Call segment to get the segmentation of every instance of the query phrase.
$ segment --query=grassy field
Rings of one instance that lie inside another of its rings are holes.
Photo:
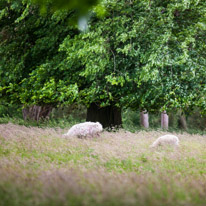
[[[157,137],[167,133],[162,131],[141,131],[137,133],[131,133],[126,131],[112,132],[103,132],[100,137],[91,139],[63,138],[61,135],[67,131],[64,129],[43,129],[35,127],[28,128],[28,127],[11,124],[0,124],[0,206],[22,206],[26,205],[31,206],[62,206],[60,205],[69,206],[79,205],[90,206],[119,206],[123,205],[128,206],[141,206],[145,205],[152,206],[206,206],[206,136],[192,135],[186,133],[180,134],[176,134],[180,139],[180,148],[162,147],[155,150],[148,147]]]

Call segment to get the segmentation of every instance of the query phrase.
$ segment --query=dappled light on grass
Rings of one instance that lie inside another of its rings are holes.
[[[0,124],[0,190],[1,196],[0,205],[76,205],[170,205],[206,205],[206,136],[183,134],[173,134],[178,136],[180,140],[180,146],[176,148],[169,146],[167,147],[149,148],[153,141],[160,136],[166,134],[166,132],[154,131],[141,131],[137,133],[132,133],[122,130],[118,132],[109,132],[105,131],[98,137],[82,139],[66,137],[61,136],[68,130],[45,128],[27,127],[10,124]]]

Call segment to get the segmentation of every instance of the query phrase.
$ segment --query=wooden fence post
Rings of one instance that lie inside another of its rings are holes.
[[[161,114],[161,127],[162,129],[166,129],[167,130],[168,129],[169,121],[169,117],[166,112],[167,111],[163,111]]]
[[[141,111],[140,114],[140,122],[141,126],[145,128],[149,128],[149,115],[147,111],[145,110],[146,111]]]

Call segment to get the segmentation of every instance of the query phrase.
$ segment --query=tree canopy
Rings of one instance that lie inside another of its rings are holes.
[[[12,2],[8,1],[1,1],[5,3],[1,8],[1,19],[0,17],[1,25],[0,36],[1,40],[0,53],[1,58],[0,61],[0,76],[1,80],[0,84],[1,98],[5,101],[11,101],[20,104],[44,104],[52,102],[55,104],[59,102],[51,92],[50,94],[51,86],[53,81],[52,74],[58,78],[58,74],[55,69],[56,65],[62,61],[65,57],[63,53],[58,51],[59,45],[68,34],[72,36],[78,32],[77,29],[68,26],[68,20],[74,16],[72,12],[57,11],[53,13],[48,10],[46,15],[40,15],[38,7],[27,2],[15,1]],[[55,86],[60,88],[61,92],[67,84],[63,86],[60,80],[59,84],[62,86]],[[35,84],[30,85],[31,82],[35,82]]]
[[[75,15],[75,11],[57,10],[53,13],[48,9],[45,15],[39,15],[39,7],[27,1],[15,1],[1,0],[0,9],[1,13],[0,18],[1,23],[0,32],[1,45],[0,50],[0,79],[0,98],[6,101],[11,101],[21,104],[34,105],[55,104],[69,104],[73,102],[81,103],[88,106],[94,103],[102,107],[113,105],[120,107],[129,107],[136,109],[152,111],[167,110],[178,108],[189,110],[196,106],[206,110],[206,93],[205,50],[206,44],[205,40],[206,30],[206,2],[202,0],[195,1],[191,0],[169,0],[165,1],[133,0],[129,1],[123,0],[102,0],[99,8],[105,8],[106,13],[102,18],[98,17],[96,10],[91,10],[88,15],[89,20],[87,32],[79,32],[75,27],[68,24],[69,20]]]
[[[74,10],[74,9],[78,11],[80,15],[81,14],[85,14],[85,13],[99,2],[98,0],[48,0],[32,0],[32,2],[38,4],[43,11],[45,12],[47,9],[48,5],[54,9],[52,10],[62,10],[60,9],[67,10]]]
[[[95,102],[103,106],[110,104],[114,101],[116,105],[143,109],[152,110],[180,108],[187,109],[198,105],[204,107],[205,85],[206,80],[205,69],[205,42],[204,38],[205,32],[205,7],[206,5],[204,1],[182,1],[182,3],[177,3],[180,1],[124,1],[126,0],[116,1],[106,0],[102,3],[107,9],[107,13],[105,17],[100,19],[96,17],[95,13],[91,14],[90,24],[88,32],[79,34],[73,38],[69,37],[66,38],[60,48],[67,53],[67,59],[65,65],[72,70],[76,71],[81,68],[77,75],[83,77],[87,82],[86,86],[79,86],[79,95],[84,102],[88,104]]]

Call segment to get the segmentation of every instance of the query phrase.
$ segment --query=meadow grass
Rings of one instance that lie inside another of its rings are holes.
[[[0,206],[23,206],[64,205],[105,206],[109,205],[116,206],[126,205],[131,206],[145,205],[152,206],[182,206],[206,206],[206,136],[202,135],[193,135],[185,133],[179,134],[172,133],[178,136],[180,140],[180,144],[179,148],[165,147],[154,149],[148,148],[156,138],[167,133],[163,131],[141,131],[134,133],[123,130],[116,132],[110,132],[104,131],[99,137],[83,139],[73,138],[65,138],[61,135],[68,129],[60,129],[29,127],[17,125],[10,123],[8,124],[0,124]]]

